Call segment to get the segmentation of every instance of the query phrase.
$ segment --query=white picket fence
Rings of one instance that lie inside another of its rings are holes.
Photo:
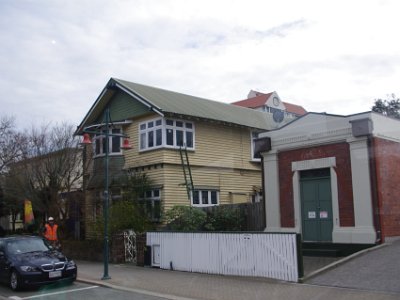
[[[147,245],[152,247],[152,265],[165,269],[170,269],[183,271],[216,274],[263,277],[273,278],[288,281],[297,282],[299,277],[298,259],[296,239],[296,234],[246,233],[189,233],[167,232],[147,232]]]

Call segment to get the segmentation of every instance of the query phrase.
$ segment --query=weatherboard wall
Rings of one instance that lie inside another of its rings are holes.
[[[190,120],[194,125],[195,131],[194,135],[195,143],[195,150],[188,150],[190,166],[200,166],[251,170],[260,172],[261,168],[260,163],[252,161],[251,156],[251,132],[249,128],[236,127],[203,121],[194,121]],[[151,164],[165,163],[176,164],[181,164],[180,154],[178,149],[161,148],[144,151],[139,151],[139,123],[158,117],[154,114],[143,118],[134,119],[136,120],[126,128],[126,132],[129,136],[133,149],[126,151],[125,154],[126,161],[125,168],[134,168]]]
[[[196,189],[213,189],[219,191],[219,204],[246,202],[250,200],[255,188],[259,189],[261,185],[261,176],[260,163],[251,160],[251,134],[248,128],[235,127],[202,121],[190,121],[194,123],[195,133],[195,149],[188,152],[194,185]],[[174,205],[189,205],[184,179],[180,153],[178,149],[172,149],[162,148],[145,151],[139,151],[139,126],[141,122],[157,118],[156,114],[136,119],[127,127],[126,132],[130,137],[133,149],[124,152],[125,156],[125,169],[143,172],[147,174],[152,181],[156,176],[155,185],[162,185],[161,195],[163,202],[164,209],[168,209]]]

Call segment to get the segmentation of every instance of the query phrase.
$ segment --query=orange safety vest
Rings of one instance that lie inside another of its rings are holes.
[[[45,224],[45,226],[46,230],[44,235],[47,240],[52,241],[56,241],[58,240],[57,236],[57,232],[58,226],[59,225],[55,224],[52,226],[48,225],[50,224]]]

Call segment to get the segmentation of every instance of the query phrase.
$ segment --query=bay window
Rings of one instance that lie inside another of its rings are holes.
[[[190,149],[194,149],[194,127],[193,123],[180,120],[168,119],[162,119],[160,118],[147,121],[139,124],[139,143],[141,151],[165,147],[166,148],[178,148],[182,146]]]
[[[103,130],[101,134],[96,135],[94,139],[95,144],[94,149],[95,147],[95,155],[98,156],[105,155],[106,151],[106,130]],[[121,136],[113,136],[109,136],[109,153],[110,155],[115,154],[122,154],[121,145],[122,141]],[[111,128],[107,130],[109,130],[109,134],[113,134],[113,135],[117,134],[119,135],[123,134],[121,128]]]

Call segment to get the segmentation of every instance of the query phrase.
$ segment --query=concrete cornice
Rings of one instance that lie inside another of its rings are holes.
[[[351,132],[351,128],[343,128],[329,131],[322,131],[305,135],[293,137],[276,139],[272,138],[272,148],[278,151],[294,149],[301,148],[305,146],[312,146],[324,144],[329,144],[338,142],[345,141],[352,136]]]

